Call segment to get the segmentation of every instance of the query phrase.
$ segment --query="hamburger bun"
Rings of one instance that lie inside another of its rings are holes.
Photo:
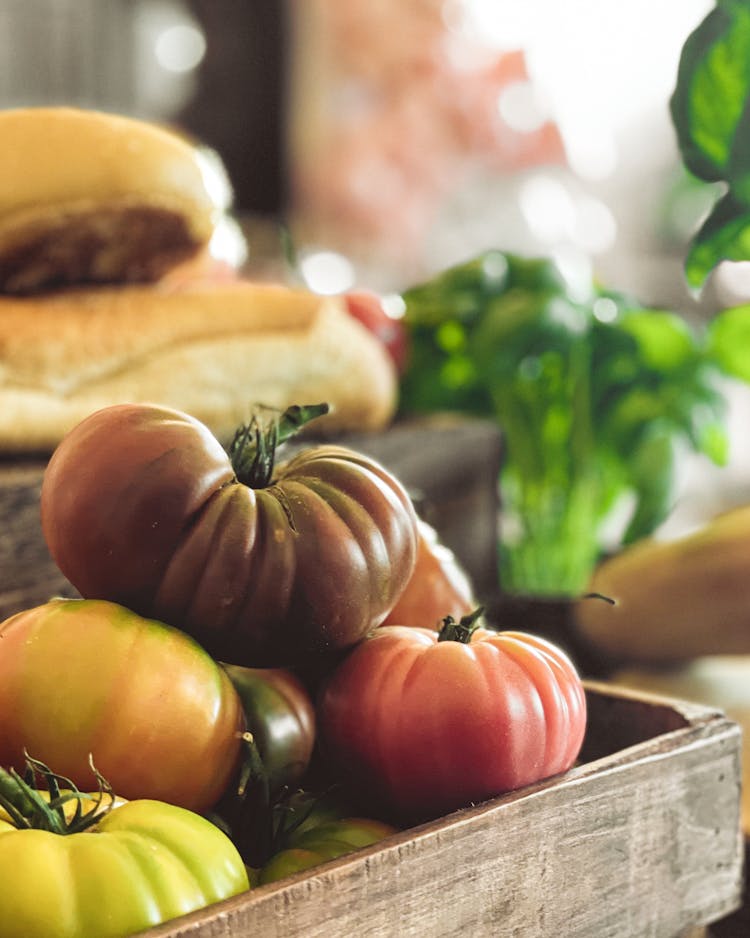
[[[34,107],[0,110],[0,293],[24,294],[74,284],[154,281],[207,245],[231,198],[229,186],[203,150],[167,129],[137,119],[97,111],[63,107]]]
[[[315,433],[382,429],[394,414],[397,396],[395,366],[381,343],[347,312],[340,299],[274,284],[229,280],[223,283],[197,283],[176,288],[157,285],[74,289],[24,297],[0,296],[0,450],[7,452],[44,452],[52,450],[67,431],[95,410],[113,403],[147,401],[182,409],[208,425],[220,439],[228,439],[258,403],[282,409],[292,404],[329,403],[332,412],[315,421]]]

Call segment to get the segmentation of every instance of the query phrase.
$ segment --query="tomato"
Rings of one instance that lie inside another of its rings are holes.
[[[89,757],[122,798],[153,798],[196,810],[208,809],[225,790],[237,766],[244,720],[241,703],[227,675],[194,640],[175,629],[141,617],[120,606],[103,600],[56,600],[10,617],[0,627],[0,765],[23,767],[25,749],[85,789],[92,781]]]
[[[249,887],[247,873],[238,852],[226,835],[202,816],[176,806],[152,800],[136,800],[114,808],[87,831],[65,835],[44,830],[16,828],[0,820],[0,879],[4,885],[0,909],[0,934],[5,938],[115,938],[130,935],[244,891]]]
[[[524,633],[477,630],[467,642],[468,627],[454,641],[455,624],[439,632],[414,627],[382,626],[360,644],[340,664],[321,691],[318,715],[324,750],[347,783],[365,802],[382,806],[387,816],[412,821],[436,816],[565,771],[574,763],[585,735],[586,709],[584,690],[572,663],[559,649],[542,639]]]
[[[395,832],[396,828],[382,821],[355,817],[325,823],[311,829],[293,839],[293,846],[288,847],[274,855],[260,871],[257,883],[264,884],[274,882],[375,843]]]
[[[84,597],[109,599],[188,631],[218,660],[254,667],[285,667],[351,646],[385,618],[407,583],[415,564],[417,536],[414,509],[400,482],[374,461],[339,445],[308,447],[271,473],[273,429],[262,435],[255,422],[243,429],[232,460],[207,428],[188,415],[156,405],[124,404],[105,408],[88,417],[65,437],[47,465],[41,493],[42,526],[48,547],[61,571]]]
[[[408,358],[408,342],[406,329],[404,323],[387,312],[384,306],[383,297],[372,291],[361,289],[346,291],[343,296],[349,314],[358,320],[381,341],[390,355],[399,375],[404,373]]]
[[[383,821],[369,818],[348,816],[344,807],[306,792],[298,792],[289,799],[287,806],[289,814],[286,827],[282,828],[277,850],[258,872],[257,882],[261,884],[273,882],[377,842],[396,832],[396,828]]]
[[[399,600],[382,624],[406,624],[428,628],[439,629],[443,618],[449,615],[457,619],[471,612],[476,605],[470,580],[451,550],[441,542],[434,528],[420,519],[417,557],[414,572]]]
[[[248,729],[252,734],[268,777],[271,792],[295,784],[301,779],[309,764],[315,740],[315,709],[309,694],[299,677],[287,669],[255,669],[225,664],[225,669],[241,699]]]

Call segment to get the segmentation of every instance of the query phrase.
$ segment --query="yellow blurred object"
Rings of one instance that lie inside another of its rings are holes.
[[[583,598],[574,607],[575,626],[580,635],[594,649],[613,660],[653,663],[680,662],[703,655],[750,654],[750,506],[741,506],[717,516],[694,533],[671,541],[645,540],[637,543],[600,564],[593,575],[587,589],[608,599]]]

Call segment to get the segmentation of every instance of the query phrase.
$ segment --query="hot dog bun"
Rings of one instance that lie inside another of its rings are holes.
[[[104,112],[64,107],[40,107],[0,110],[0,293],[27,293],[72,284],[156,281],[168,270],[205,247],[231,199],[227,182],[218,178],[205,153],[180,136],[152,123]]]
[[[239,280],[214,284],[200,283],[178,289],[155,286],[99,287],[22,297],[0,296],[0,451],[50,451],[70,428],[99,407],[126,401],[152,401],[184,410],[208,425],[220,439],[228,438],[257,403],[274,407],[329,402],[332,413],[315,421],[315,431],[378,430],[390,421],[396,406],[397,381],[393,364],[381,343],[346,311],[339,299],[321,297],[305,290]]]

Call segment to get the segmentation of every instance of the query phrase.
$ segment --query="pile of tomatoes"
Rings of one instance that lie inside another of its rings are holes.
[[[15,903],[0,902],[0,935],[10,938],[125,935],[374,842],[397,830],[569,769],[578,755],[586,724],[585,694],[573,665],[559,649],[532,634],[497,632],[481,626],[468,583],[449,554],[417,516],[400,481],[373,460],[336,444],[310,446],[281,464],[276,447],[322,408],[291,408],[281,415],[254,416],[225,450],[206,428],[187,414],[152,405],[120,405],[95,412],[70,432],[50,459],[41,493],[42,528],[53,559],[83,599],[55,599],[0,624],[0,871],[5,883],[27,877],[55,895],[45,912],[27,889]],[[62,816],[99,786],[96,816],[62,836],[33,788],[40,771],[48,787],[42,800]],[[102,779],[120,802],[101,809]]]

